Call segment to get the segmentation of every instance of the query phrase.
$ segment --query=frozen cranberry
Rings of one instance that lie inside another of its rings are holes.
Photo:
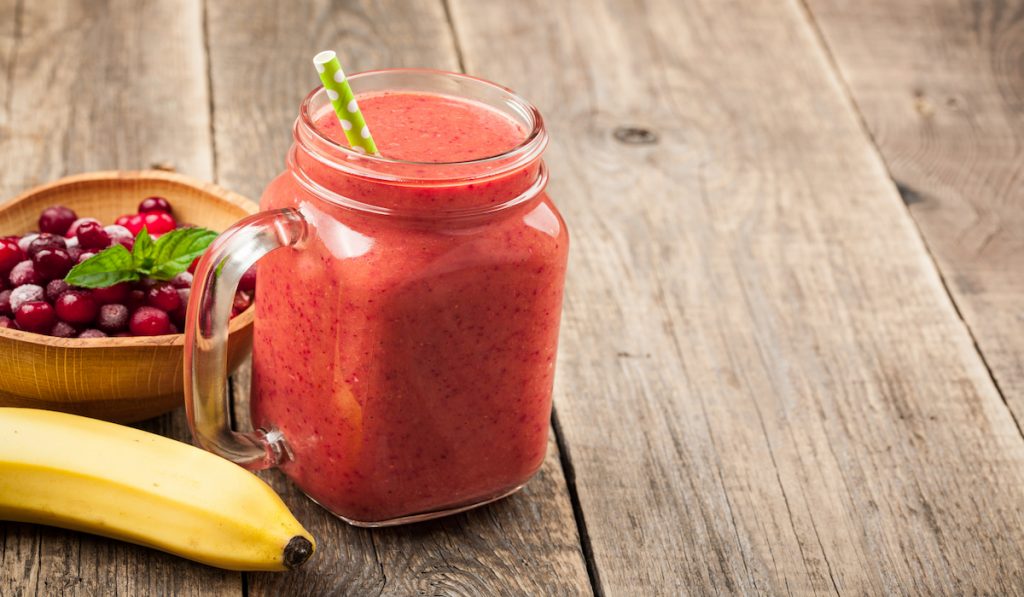
[[[103,228],[110,238],[112,244],[117,243],[122,245],[131,250],[134,244],[134,236],[124,225],[110,225]]]
[[[81,263],[91,258],[98,253],[91,251],[82,251],[79,255],[77,263]]]
[[[200,257],[196,257],[192,262],[187,269],[187,272],[192,274],[194,275],[196,269],[201,256]]]
[[[172,213],[172,209],[169,203],[165,198],[158,196],[153,196],[145,198],[139,205],[138,210],[139,213],[157,212]]]
[[[37,233],[30,233],[23,236],[17,240],[18,245],[21,250],[27,255],[28,255],[31,243],[40,235]]]
[[[240,313],[249,307],[252,303],[251,294],[244,291],[237,291],[233,300],[232,309]]]
[[[162,212],[151,212],[143,215],[143,223],[149,233],[153,235],[160,235],[171,231],[176,228],[176,223],[170,214]]]
[[[62,279],[56,279],[51,281],[46,285],[45,294],[46,299],[51,302],[55,302],[60,296],[62,294],[69,289],[69,285]]]
[[[0,328],[17,329],[18,326],[14,320],[7,316],[0,316]]]
[[[79,333],[77,337],[80,338],[101,338],[108,337],[107,334],[99,330],[89,328],[91,329],[86,329]]]
[[[65,234],[65,237],[69,238],[77,236],[78,229],[85,223],[91,222],[102,225],[97,219],[93,218],[79,218],[72,223]]]
[[[41,232],[61,235],[65,234],[77,217],[74,211],[67,207],[61,205],[57,205],[46,208],[41,214],[38,221],[38,227]]]
[[[26,259],[26,254],[18,245],[17,241],[9,239],[4,239],[0,241],[0,275],[6,276],[18,263]]]
[[[146,304],[146,295],[145,291],[138,289],[132,289],[129,293],[125,303],[131,311],[133,311]]]
[[[190,297],[190,288],[179,288],[177,291],[180,301],[180,306],[170,314],[173,321],[179,325],[183,326],[186,319],[188,302]]]
[[[65,338],[69,338],[74,337],[77,332],[73,326],[59,320],[51,329],[49,333],[50,336]]]
[[[42,249],[35,252],[32,258],[36,271],[43,279],[48,280],[63,278],[74,265],[68,252],[64,249]]]
[[[55,303],[57,316],[63,321],[74,324],[86,324],[92,322],[98,314],[98,305],[90,292],[85,290],[69,290],[61,295]]]
[[[109,333],[121,331],[127,327],[129,318],[129,311],[127,307],[121,304],[108,304],[100,307],[97,322],[98,327]]]
[[[111,238],[99,222],[85,222],[79,226],[76,235],[80,245],[83,249],[90,250],[99,250],[107,248],[111,243]]]
[[[182,272],[171,279],[171,284],[176,288],[182,289],[185,288],[190,288],[193,282],[193,275],[188,272]]]
[[[237,288],[242,291],[250,292],[255,289],[257,272],[255,265],[246,271],[241,277]]]
[[[43,288],[37,285],[31,284],[26,284],[13,289],[9,297],[9,306],[12,313],[16,313],[19,307],[26,302],[39,301],[43,301],[45,297],[45,293]]]
[[[170,331],[170,326],[169,318],[167,313],[157,308],[144,306],[136,310],[131,316],[129,324],[130,331],[137,336],[152,336],[168,334]]]
[[[37,284],[43,281],[42,276],[40,276],[31,260],[25,260],[17,264],[10,272],[8,278],[12,286],[16,287],[27,284]]]
[[[19,326],[24,330],[39,333],[44,333],[49,331],[55,323],[56,319],[53,308],[46,302],[37,300],[24,303],[19,306],[15,313],[15,319]]]
[[[77,246],[68,247],[67,251],[72,260],[76,264],[80,262],[81,256],[84,252],[81,248]]]
[[[47,233],[43,233],[38,235],[29,245],[27,253],[29,257],[33,256],[39,251],[45,249],[60,249],[65,250],[67,246],[66,240],[62,237],[54,234]]]
[[[176,289],[170,283],[158,283],[151,287],[147,294],[147,303],[151,306],[155,307],[167,312],[172,312],[180,306],[180,299]]]
[[[7,316],[13,315],[13,310],[11,306],[10,298],[13,290],[0,291],[0,315]]]
[[[129,282],[123,282],[114,285],[102,288],[96,288],[92,290],[93,297],[99,304],[120,303],[124,303],[131,289]]]

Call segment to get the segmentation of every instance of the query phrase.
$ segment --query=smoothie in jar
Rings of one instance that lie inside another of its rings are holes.
[[[288,170],[267,187],[260,209],[297,209],[312,230],[302,246],[275,251],[260,261],[254,345],[252,406],[254,425],[283,434],[289,451],[280,467],[313,499],[350,522],[372,524],[421,517],[483,503],[514,491],[539,469],[546,451],[557,338],[568,245],[565,225],[543,190],[545,178],[538,149],[527,159],[500,159],[534,142],[541,124],[518,121],[494,107],[452,95],[394,90],[361,95],[358,100],[384,160],[352,156],[336,117],[325,103],[298,122]]]

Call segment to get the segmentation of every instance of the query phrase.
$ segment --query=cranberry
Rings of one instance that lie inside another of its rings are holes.
[[[128,308],[121,304],[108,304],[100,307],[97,322],[99,328],[111,333],[120,331],[125,329],[128,325],[129,313]]]
[[[73,337],[77,332],[73,326],[59,320],[50,330],[49,335],[54,337],[67,338]]]
[[[45,293],[42,287],[32,284],[26,284],[13,289],[9,297],[9,303],[12,313],[16,313],[19,307],[26,302],[39,301],[44,301]]]
[[[99,250],[107,248],[111,243],[111,238],[99,222],[85,222],[79,226],[76,235],[80,246],[84,249]]]
[[[110,225],[103,228],[110,238],[112,244],[116,243],[120,244],[129,250],[131,250],[134,244],[134,236],[127,228],[122,225]]]
[[[10,239],[4,239],[0,241],[0,274],[5,276],[20,262],[26,259],[26,253],[19,247],[17,242]]]
[[[7,316],[0,316],[0,328],[17,329],[18,327],[14,320]]]
[[[39,333],[44,333],[50,330],[56,321],[54,310],[49,304],[43,301],[29,301],[19,306],[15,313],[15,319],[20,327],[24,330]]]
[[[98,253],[91,251],[82,251],[79,255],[78,260],[77,258],[77,263],[82,263],[86,261]]]
[[[171,283],[175,288],[184,289],[191,288],[193,281],[193,275],[188,272],[182,272],[171,279]]]
[[[196,257],[192,262],[187,269],[188,274],[189,273],[194,274],[201,256],[200,257]]]
[[[169,323],[168,326],[168,330],[170,334],[175,334],[179,333],[179,330],[177,326],[173,323]]]
[[[151,196],[143,200],[138,207],[138,213],[159,212],[172,213],[172,209],[169,203],[165,198],[158,196]]]
[[[80,248],[76,246],[68,247],[67,251],[72,260],[76,264],[80,262],[81,256],[85,251]]]
[[[183,326],[187,315],[187,307],[190,297],[190,288],[179,288],[177,291],[180,301],[179,307],[171,313],[172,319],[175,323]]]
[[[0,315],[7,316],[13,315],[13,310],[11,306],[10,298],[13,290],[0,291]]]
[[[57,205],[46,208],[41,214],[38,221],[38,226],[41,232],[61,235],[65,234],[77,217],[74,211],[62,205]]]
[[[160,235],[171,231],[176,228],[176,223],[172,217],[168,213],[160,212],[151,212],[143,215],[143,222],[149,233],[153,235]]]
[[[131,289],[129,282],[123,282],[108,287],[92,289],[93,298],[100,304],[119,303],[124,303]]]
[[[180,306],[180,299],[176,289],[171,284],[165,283],[159,283],[150,288],[147,294],[147,303],[151,306],[155,307],[167,312],[172,312]]]
[[[55,304],[57,316],[63,321],[74,324],[86,324],[91,322],[96,318],[98,311],[98,305],[89,291],[81,290],[69,290],[60,296]]]
[[[28,256],[32,257],[39,251],[45,249],[60,249],[65,250],[67,246],[66,240],[58,235],[47,233],[43,233],[38,235],[29,245],[27,252]]]
[[[168,334],[170,331],[170,323],[167,313],[157,308],[144,306],[136,310],[131,316],[129,326],[131,332],[137,336],[152,336]]]
[[[15,287],[27,284],[37,284],[43,281],[42,276],[40,276],[31,260],[25,260],[17,264],[10,272],[8,278],[11,284]]]
[[[65,234],[65,237],[69,238],[77,236],[78,229],[84,224],[88,222],[91,222],[102,225],[97,219],[93,218],[79,218],[72,223]]]
[[[91,329],[86,329],[79,333],[77,337],[80,338],[101,338],[108,337],[107,334],[99,330],[89,328]]]
[[[62,279],[55,279],[48,283],[45,289],[45,296],[48,301],[55,302],[60,296],[62,294],[69,289],[69,285]]]
[[[30,244],[40,235],[37,233],[29,233],[18,239],[17,242],[20,249],[27,255],[28,255]]]
[[[34,253],[32,260],[35,266],[36,272],[43,278],[47,280],[62,278],[70,271],[74,264],[66,249],[42,249]]]
[[[237,288],[242,291],[250,292],[255,289],[257,272],[255,265],[246,271],[241,277]]]
[[[238,291],[235,295],[232,306],[232,310],[240,313],[249,307],[252,303],[251,295],[244,291]]]
[[[125,303],[129,308],[129,309],[133,311],[145,305],[146,303],[146,294],[143,290],[133,289],[129,293]]]
[[[125,331],[124,331],[113,334],[113,337],[133,337],[132,333]]]
[[[144,225],[143,215],[137,213],[136,215],[128,216],[126,220],[118,219],[117,224],[125,227],[134,236],[138,235]]]

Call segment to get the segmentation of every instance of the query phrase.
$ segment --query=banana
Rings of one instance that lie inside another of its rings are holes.
[[[284,570],[303,564],[315,551],[314,541],[272,489],[255,475],[228,461],[190,445],[136,429],[74,415],[26,408],[0,408],[0,520],[46,524],[106,536],[166,551],[201,563],[232,570]]]

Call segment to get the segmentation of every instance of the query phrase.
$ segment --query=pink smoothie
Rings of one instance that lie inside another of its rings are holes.
[[[540,467],[546,449],[557,338],[568,243],[564,224],[545,194],[488,215],[458,219],[439,216],[446,210],[500,205],[526,190],[537,178],[539,161],[504,170],[483,163],[475,174],[456,181],[419,181],[408,172],[436,173],[440,167],[403,165],[404,180],[396,181],[344,172],[313,159],[299,146],[294,161],[316,184],[366,204],[410,212],[400,217],[368,213],[313,196],[287,171],[270,184],[261,202],[262,209],[298,208],[312,228],[304,247],[277,251],[260,262],[253,368],[253,417],[257,426],[282,430],[292,455],[282,467],[307,494],[338,515],[358,522],[375,522],[470,505],[502,495],[521,485]],[[360,97],[360,104],[383,156],[417,162],[451,162],[494,156],[520,145],[526,134],[521,126],[489,107],[446,96],[397,92]],[[317,118],[317,130],[343,144],[345,138],[332,113]]]

